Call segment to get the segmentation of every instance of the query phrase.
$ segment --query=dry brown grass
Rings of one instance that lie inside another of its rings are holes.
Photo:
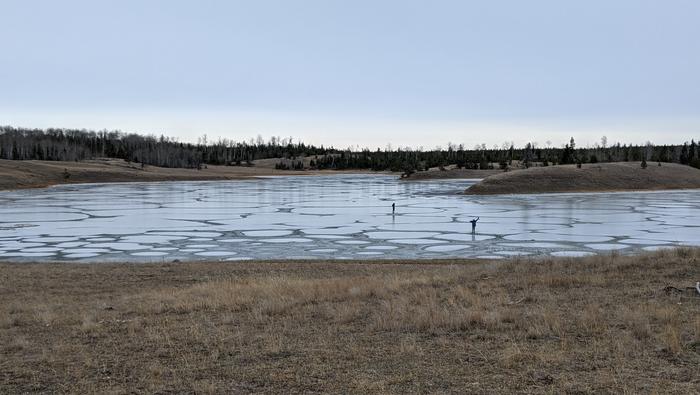
[[[612,256],[572,259],[515,260],[500,262],[372,262],[201,263],[130,265],[0,264],[0,393],[32,392],[107,393],[142,392],[183,392],[206,393],[253,392],[297,393],[302,392],[381,393],[429,392],[460,393],[542,392],[553,393],[697,393],[700,386],[700,299],[690,292],[664,291],[666,285],[682,289],[700,279],[700,250],[681,250],[631,257]]]
[[[466,190],[467,194],[485,195],[490,194],[521,194],[538,193],[648,190],[686,189],[700,188],[700,170],[688,166],[670,163],[664,163],[659,167],[656,162],[649,162],[646,169],[641,168],[641,162],[620,162],[616,163],[584,164],[580,169],[573,165],[565,165],[542,167],[537,167],[492,175],[473,185]]]

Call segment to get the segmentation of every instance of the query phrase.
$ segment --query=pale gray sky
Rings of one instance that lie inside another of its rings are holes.
[[[700,137],[700,2],[692,0],[482,1],[349,1],[327,0],[270,1],[9,1],[0,2],[0,124],[31,127],[69,127],[102,128],[172,135],[191,142],[206,132],[212,138],[246,139],[257,135],[293,136],[313,143],[339,146],[445,146],[448,141],[467,144],[538,141],[543,146],[548,139],[558,146],[573,136],[582,144],[597,142],[603,134],[611,141],[673,143]]]

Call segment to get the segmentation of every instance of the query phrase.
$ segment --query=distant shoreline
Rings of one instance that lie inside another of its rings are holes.
[[[700,188],[700,170],[689,166],[667,163],[649,162],[646,169],[642,169],[640,162],[616,162],[612,163],[584,164],[578,169],[574,164],[532,168],[505,172],[498,170],[477,170],[463,169],[433,170],[415,173],[400,180],[409,182],[448,179],[481,179],[463,192],[470,195],[573,193],[656,191]],[[143,167],[138,163],[130,163],[120,159],[98,159],[78,162],[28,160],[24,161],[0,160],[0,191],[6,191],[43,188],[60,185],[149,182],[251,180],[263,177],[310,176],[348,174],[400,175],[399,173],[365,170],[282,170],[271,167],[269,160],[262,160],[260,164],[252,166],[223,166],[209,165],[200,170],[184,168],[166,168],[147,165]]]
[[[564,165],[532,168],[510,172],[503,172],[487,177],[465,190],[465,194],[472,195],[531,194],[561,193],[652,191],[690,189],[700,189],[700,170],[693,167],[671,163],[662,163],[660,167],[657,162],[649,162],[646,168],[642,168],[641,162],[615,162],[613,163],[583,164],[580,169],[575,165]]]
[[[99,159],[78,162],[21,160],[0,160],[0,191],[44,188],[58,185],[77,184],[185,181],[218,181],[254,179],[267,176],[312,176],[338,174],[395,174],[387,172],[378,172],[367,170],[305,170],[301,171],[276,169],[266,166],[220,166],[210,165],[200,170],[183,168],[165,168],[147,165],[142,168],[139,163],[131,163],[118,159]]]

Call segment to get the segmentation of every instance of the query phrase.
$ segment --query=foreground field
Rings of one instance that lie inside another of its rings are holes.
[[[626,191],[645,190],[691,189],[700,188],[700,170],[689,166],[670,163],[663,163],[659,167],[657,162],[649,162],[648,167],[643,169],[640,162],[619,162],[617,163],[583,164],[581,168],[571,165],[564,165],[544,167],[537,167],[492,175],[473,185],[466,190],[467,194],[483,195],[488,194],[513,194],[571,192]]]
[[[101,393],[148,392],[186,392],[209,393],[252,392],[297,393],[301,392],[386,393],[424,392],[483,393],[531,392],[574,393],[696,393],[700,387],[700,298],[685,288],[700,280],[700,250],[677,250],[632,257],[611,256],[576,259],[517,260],[494,262],[213,263],[126,265],[0,264],[0,393],[38,392]]]

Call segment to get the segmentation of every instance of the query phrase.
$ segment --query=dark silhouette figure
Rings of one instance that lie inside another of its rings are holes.
[[[395,213],[395,203],[392,203],[392,215],[396,214]]]
[[[475,233],[476,225],[480,217],[477,217],[477,218],[470,221],[472,225],[472,234],[474,234]]]

